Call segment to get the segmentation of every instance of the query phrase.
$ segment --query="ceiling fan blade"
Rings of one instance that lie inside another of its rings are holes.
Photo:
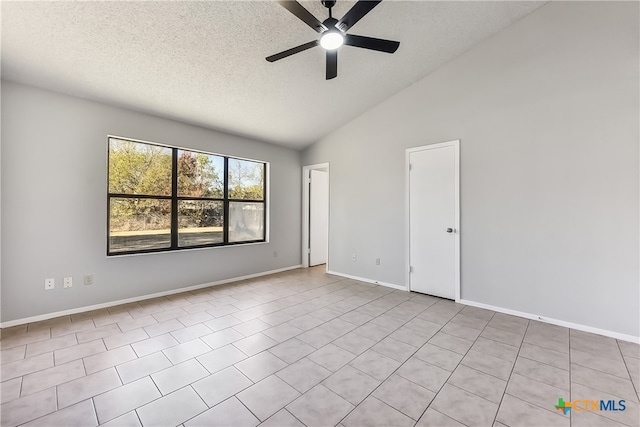
[[[317,32],[320,33],[327,30],[327,27],[323,24],[298,2],[294,0],[279,0],[278,3],[289,11]]]
[[[351,46],[363,48],[383,52],[390,53],[394,53],[398,49],[400,42],[363,36],[347,34],[345,37],[345,44]]]
[[[285,58],[292,55],[314,47],[320,43],[316,40],[313,41],[309,42],[284,51],[270,56],[266,58],[267,61],[272,62]]]
[[[326,80],[332,79],[337,76],[337,50],[327,50],[326,55]]]
[[[349,29],[363,17],[379,4],[383,0],[359,0],[338,22],[336,25],[341,31],[345,32]]]

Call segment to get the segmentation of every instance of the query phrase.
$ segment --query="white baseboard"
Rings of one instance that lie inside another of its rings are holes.
[[[569,328],[601,335],[613,338],[638,344],[640,344],[640,337],[620,333],[588,326],[565,321],[536,315],[482,303],[462,299],[458,302],[462,304],[490,310],[502,313],[530,319]]]
[[[295,269],[302,267],[302,264],[292,266],[243,276],[242,276],[186,287],[145,295],[104,303],[81,307],[40,315],[0,323],[0,328],[4,328],[51,319],[57,317],[75,314],[93,310],[115,306],[175,294],[238,281],[264,276]]]
[[[398,285],[375,280],[346,274],[333,271],[327,269],[327,274],[330,274],[342,277],[356,280],[368,283],[377,284],[383,286],[388,287],[399,290],[407,291],[406,286]]]

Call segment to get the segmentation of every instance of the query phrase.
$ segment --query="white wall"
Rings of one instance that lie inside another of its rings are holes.
[[[251,274],[300,264],[300,208],[301,202],[300,155],[297,151],[55,93],[2,81],[2,156],[1,160],[2,230],[1,286],[3,322]],[[267,161],[271,164],[270,191],[271,240],[268,244],[106,258],[106,231],[107,134],[116,135]],[[56,277],[56,290],[44,292],[44,278]],[[63,276],[74,276],[74,288],[62,289]],[[82,284],[83,274],[94,274],[95,284],[87,287]]]
[[[303,165],[324,162],[331,163],[330,270],[395,284],[405,285],[404,187],[404,156],[406,148],[456,139],[461,139],[461,274],[463,299],[634,336],[640,335],[639,252],[639,11],[637,2],[551,2],[313,145],[303,153]],[[351,253],[358,253],[358,262],[351,262]],[[382,266],[375,266],[375,257],[382,257]]]

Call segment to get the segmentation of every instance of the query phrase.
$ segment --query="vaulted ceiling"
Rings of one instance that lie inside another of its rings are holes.
[[[541,6],[545,2],[489,1],[405,1],[385,0],[351,29],[350,33],[400,41],[400,47],[394,55],[345,46],[338,52],[338,78],[325,81],[325,58],[323,48],[317,47],[274,63],[267,62],[264,57],[318,38],[315,32],[274,1],[176,1],[2,2],[2,78],[11,80],[295,148],[303,148],[433,71],[447,62]],[[303,1],[303,5],[321,21],[328,16],[320,1]],[[333,10],[334,16],[341,17],[356,2],[339,0]]]

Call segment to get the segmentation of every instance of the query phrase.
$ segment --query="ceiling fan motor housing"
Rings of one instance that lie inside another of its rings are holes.
[[[336,25],[338,22],[338,20],[332,17],[328,18],[322,23],[328,28],[328,31],[331,31],[333,29],[339,29]]]
[[[335,5],[336,1],[337,0],[321,0],[321,3],[327,8],[331,8]]]

